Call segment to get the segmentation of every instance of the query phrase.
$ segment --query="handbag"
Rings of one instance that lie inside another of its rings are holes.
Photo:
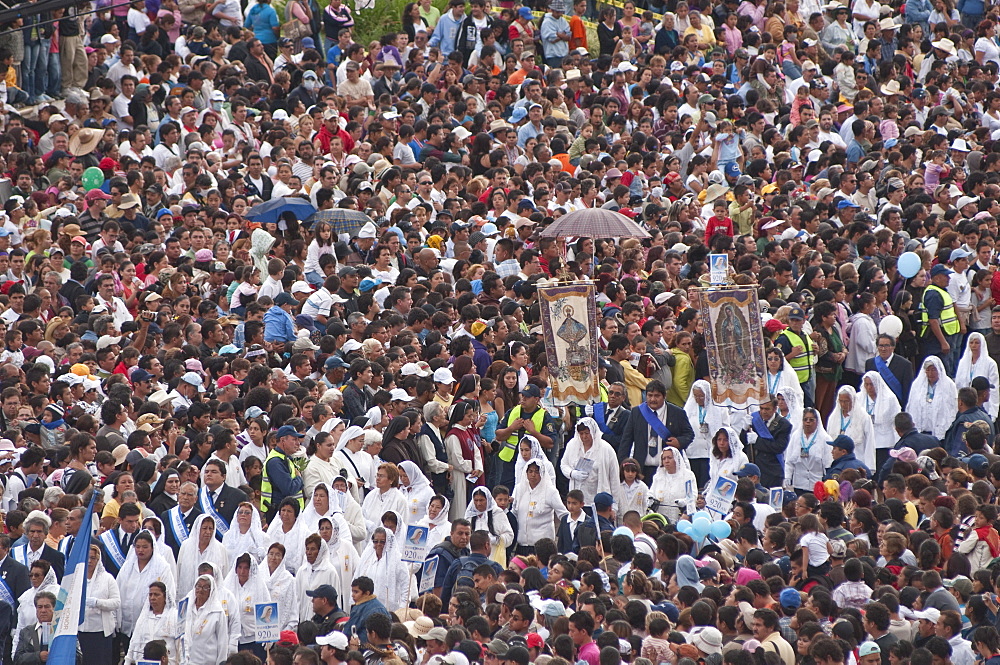
[[[286,6],[287,19],[282,29],[282,36],[297,41],[312,34],[312,30],[311,26],[303,22],[294,15],[292,8],[298,2],[291,2]]]

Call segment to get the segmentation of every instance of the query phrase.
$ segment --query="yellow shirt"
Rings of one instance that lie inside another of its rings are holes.
[[[651,379],[644,377],[642,374],[632,367],[628,360],[621,360],[620,363],[623,369],[625,378],[625,383],[628,395],[629,401],[632,406],[638,406],[643,402],[642,393]]]

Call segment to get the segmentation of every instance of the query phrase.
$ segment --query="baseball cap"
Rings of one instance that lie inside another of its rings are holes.
[[[761,476],[761,471],[759,466],[753,463],[748,463],[743,465],[740,469],[736,471],[735,476],[738,478],[744,478],[752,476]]]
[[[348,649],[348,638],[344,633],[338,630],[335,630],[326,635],[321,635],[316,637],[316,644],[322,646],[328,646],[335,649],[345,651]],[[328,587],[331,585],[322,585]]]
[[[520,394],[525,397],[541,397],[539,387],[533,384],[528,384],[524,389],[520,391]]]
[[[201,376],[195,372],[191,371],[187,371],[181,378],[181,381],[197,387],[199,392],[205,392],[205,388]]]
[[[801,307],[796,305],[791,308],[788,314],[789,320],[804,320],[805,316],[804,312]]]
[[[293,426],[289,425],[284,425],[278,429],[276,434],[276,438],[279,439],[286,436],[294,436],[298,438],[304,438],[305,434],[298,432]]]
[[[217,382],[217,386],[219,389],[224,388],[230,385],[236,385],[238,386],[243,384],[243,381],[238,380],[231,374],[227,374],[220,377]]]
[[[881,654],[881,649],[877,643],[871,641],[867,641],[858,646],[859,657],[863,657],[875,654]]]
[[[932,277],[943,274],[948,275],[954,274],[953,272],[942,264],[938,264],[933,266],[930,272]]]
[[[785,608],[797,609],[801,604],[801,597],[798,591],[792,588],[786,588],[780,592],[779,599],[780,605]]]
[[[336,604],[338,598],[338,594],[335,588],[331,585],[327,584],[323,584],[315,589],[306,591],[306,596],[313,598],[325,598],[333,604]]]
[[[611,494],[607,492],[601,492],[595,495],[594,500],[595,507],[602,510],[609,508],[613,505],[614,500]]]
[[[455,382],[455,380],[450,369],[442,367],[434,371],[433,380],[436,383],[451,384]]]

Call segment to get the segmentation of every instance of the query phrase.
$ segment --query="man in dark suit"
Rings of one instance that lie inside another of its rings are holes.
[[[661,381],[654,379],[646,386],[646,400],[644,404],[632,408],[629,418],[629,422],[621,437],[618,447],[618,456],[620,460],[634,456],[644,468],[645,476],[651,479],[660,463],[660,455],[665,445],[684,451],[694,439],[694,433],[684,410],[665,401],[666,389]]]
[[[902,409],[906,409],[911,385],[914,379],[912,365],[910,361],[894,354],[895,339],[888,335],[882,333],[877,340],[877,357],[866,360],[865,371],[877,371],[883,378],[896,396]]]
[[[0,605],[6,604],[2,602],[8,593],[13,600],[13,604],[16,611],[19,597],[31,586],[28,568],[9,555],[12,547],[12,539],[6,535],[0,535]],[[0,622],[0,640],[9,639],[11,630],[3,630],[2,622]]]
[[[47,662],[54,628],[53,622],[56,598],[52,592],[42,591],[37,594],[34,599],[36,621],[20,631],[18,646],[13,658],[14,665],[42,665]],[[76,663],[82,663],[82,654],[78,641],[76,655]]]
[[[628,426],[630,415],[630,411],[623,406],[627,394],[624,382],[612,382],[608,388],[608,403],[599,402],[593,406],[593,416],[602,432],[604,440],[612,445],[617,450],[621,442],[621,436]]]
[[[770,400],[765,400],[760,403],[758,412],[753,414],[751,422],[751,431],[757,436],[753,446],[755,462],[760,471],[760,484],[767,488],[783,487],[784,468],[781,458],[790,441],[791,423],[777,414],[777,400],[772,396]]]
[[[120,506],[118,518],[119,525],[101,534],[98,540],[102,551],[102,562],[105,568],[111,575],[116,576],[121,569],[139,531],[141,516],[141,509],[135,503],[127,503]]]
[[[217,524],[217,538],[221,540],[223,534],[232,523],[239,504],[249,500],[245,493],[226,484],[227,469],[225,463],[215,457],[207,461],[203,470],[203,478],[204,486],[200,494],[199,503],[202,512],[222,518],[226,524],[222,525]]]
[[[164,537],[167,544],[174,552],[175,559],[178,555],[181,545],[189,536],[195,520],[202,512],[198,504],[198,488],[194,483],[184,482],[178,492],[178,505],[162,513],[160,518],[164,526]]]
[[[28,542],[12,549],[11,556],[17,561],[26,567],[35,561],[40,559],[49,562],[60,583],[64,574],[65,562],[65,556],[57,550],[45,544],[51,522],[50,518],[40,511],[34,511],[28,515],[24,523],[25,534]]]
[[[70,278],[59,288],[59,295],[63,296],[76,313],[81,312],[76,301],[77,297],[87,293],[83,284],[87,277],[88,269],[86,263],[81,260],[72,264],[70,270]]]

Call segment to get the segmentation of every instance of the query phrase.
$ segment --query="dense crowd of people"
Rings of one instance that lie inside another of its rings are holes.
[[[142,0],[86,2],[31,12],[32,0],[0,32],[0,171],[8,178],[0,218],[0,658],[14,665],[46,664],[71,552],[88,552],[86,610],[78,632],[78,662],[180,665],[851,665],[1000,665],[997,417],[1000,413],[1000,120],[998,8],[984,1],[652,0],[618,3],[410,2],[382,37],[363,44],[355,23],[375,2]],[[748,409],[720,402],[713,367],[705,333],[710,262],[731,286],[758,292],[766,394]],[[584,323],[599,350],[600,400],[568,404],[552,386],[566,359],[544,342],[540,287],[578,281],[595,283],[598,317]],[[555,221],[569,214],[614,217],[637,237],[547,234]]]

